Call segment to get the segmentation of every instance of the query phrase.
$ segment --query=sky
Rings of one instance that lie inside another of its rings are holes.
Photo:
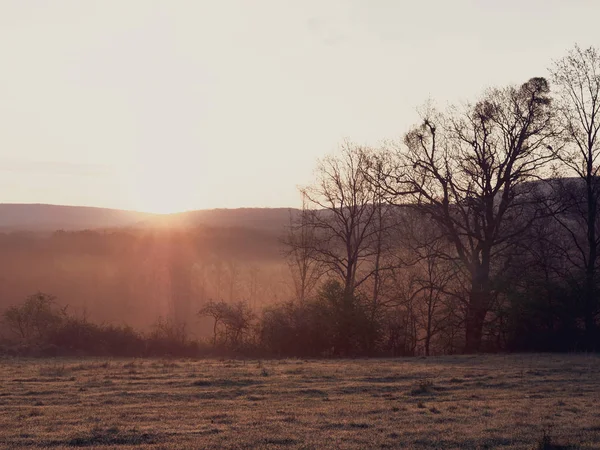
[[[0,0],[0,203],[43,203],[110,207],[153,212],[168,212],[212,208],[300,206],[298,187],[312,182],[317,159],[335,151],[345,139],[376,147],[382,140],[399,139],[418,119],[417,108],[431,98],[441,105],[476,98],[486,87],[520,83],[534,76],[545,76],[553,60],[562,57],[574,44],[599,46],[600,2],[593,0],[441,0],[417,1],[387,0]]]

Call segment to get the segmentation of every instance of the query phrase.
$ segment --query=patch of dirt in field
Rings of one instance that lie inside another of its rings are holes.
[[[241,361],[194,360],[0,359],[0,448],[40,447],[57,449],[74,447],[167,449],[184,448],[424,448],[456,449],[511,448],[527,449],[548,448],[600,449],[600,357],[580,355],[516,355],[508,356],[474,356],[413,359]]]

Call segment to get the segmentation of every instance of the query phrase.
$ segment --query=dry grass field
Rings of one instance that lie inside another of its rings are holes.
[[[0,448],[151,448],[155,449],[208,448],[513,448],[533,449],[542,448],[544,433],[548,436],[545,448],[600,448],[600,357],[580,355],[519,355],[509,356],[438,357],[415,359],[319,361],[289,360],[248,361],[236,360],[192,360],[0,359]]]

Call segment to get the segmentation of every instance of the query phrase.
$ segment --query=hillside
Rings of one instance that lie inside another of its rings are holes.
[[[171,214],[157,215],[147,218],[135,225],[141,227],[180,227],[187,228],[199,226],[199,225],[218,228],[249,228],[280,233],[289,223],[291,217],[298,211],[291,208],[240,208],[236,209],[222,209],[198,210]]]
[[[149,228],[170,226],[187,228],[202,225],[213,227],[230,227],[251,228],[279,232],[289,223],[289,219],[294,210],[287,208],[251,208],[200,210],[171,214],[155,214],[104,208],[39,204],[0,204],[0,231],[42,231],[95,229],[129,227],[138,228]]]
[[[153,214],[113,209],[90,207],[37,204],[0,204],[0,229],[4,231],[13,231],[17,230],[30,231],[52,231],[60,229],[67,230],[74,230],[100,228],[129,226],[143,220],[147,220],[153,217]]]
[[[285,209],[248,209],[195,211],[166,215],[150,214],[110,209],[66,206],[1,204],[0,213],[0,310],[36,291],[51,293],[59,298],[59,302],[98,321],[126,323],[145,329],[160,315],[187,317],[199,308],[200,303],[213,297],[231,300],[244,299],[257,304],[269,304],[287,296],[289,274],[283,258],[281,240],[292,211]]]

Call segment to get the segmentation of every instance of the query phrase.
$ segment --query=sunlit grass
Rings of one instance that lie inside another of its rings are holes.
[[[123,359],[115,360],[2,360],[0,368],[0,448],[14,448],[33,446],[57,448],[80,447],[105,448],[431,448],[538,448],[544,441],[586,449],[600,448],[600,358],[594,356],[518,355],[509,356],[447,357],[423,359],[321,361],[283,360],[272,361]]]

